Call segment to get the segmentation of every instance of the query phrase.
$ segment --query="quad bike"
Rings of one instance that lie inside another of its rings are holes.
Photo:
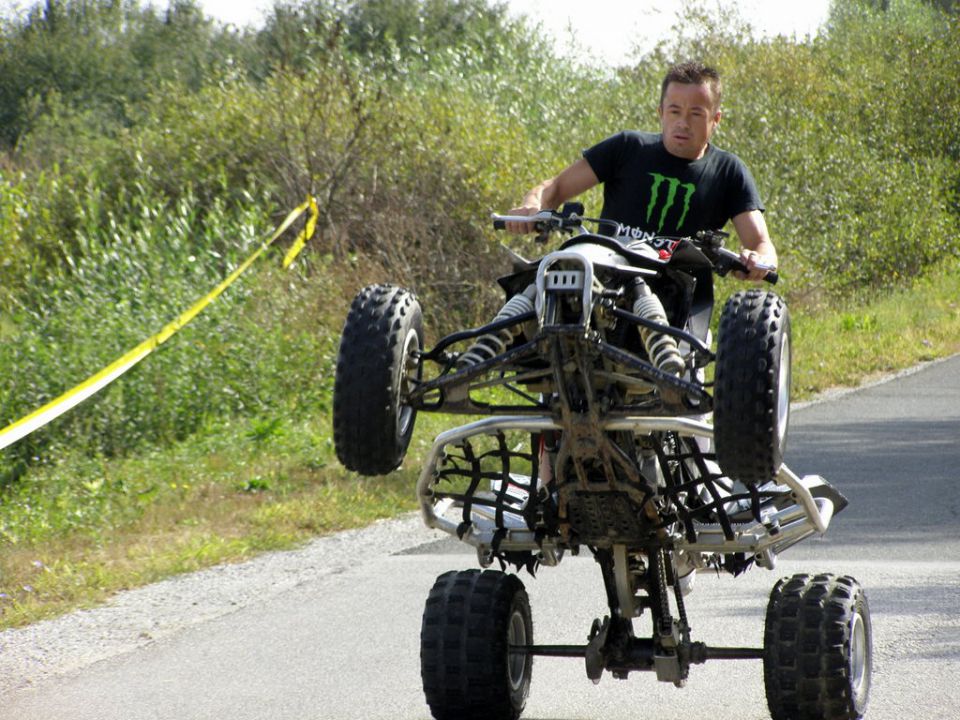
[[[797,477],[783,462],[789,412],[791,333],[788,309],[778,295],[758,288],[735,293],[721,310],[716,351],[711,350],[712,274],[743,268],[718,231],[629,243],[584,229],[584,222],[607,222],[583,217],[582,205],[524,218],[494,216],[495,228],[510,220],[534,220],[542,238],[556,230],[569,236],[558,249],[533,262],[511,252],[514,272],[500,280],[507,302],[489,325],[448,335],[426,350],[421,307],[412,292],[389,284],[366,287],[354,299],[343,330],[334,388],[334,432],[337,454],[344,466],[365,475],[386,474],[403,462],[418,411],[482,416],[436,437],[419,478],[417,492],[424,522],[475,547],[482,568],[498,561],[501,569],[454,571],[440,575],[429,594],[421,623],[421,673],[427,702],[435,718],[518,718],[525,705],[534,655],[583,658],[588,678],[597,683],[605,670],[622,680],[635,671],[652,671],[658,680],[683,686],[693,664],[722,659],[762,659],[768,707],[774,720],[862,718],[870,691],[872,630],[866,595],[856,580],[847,576],[801,574],[779,580],[769,597],[762,648],[713,647],[692,640],[684,604],[697,570],[713,568],[738,575],[754,564],[773,570],[778,554],[811,535],[821,534],[848,501],[820,476]],[[610,615],[593,621],[585,645],[535,645],[528,597],[519,578],[503,570],[552,566],[586,548],[600,565]],[[633,621],[648,613],[650,634],[635,636]]]

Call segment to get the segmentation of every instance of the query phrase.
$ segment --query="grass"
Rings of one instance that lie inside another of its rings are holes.
[[[893,371],[960,352],[960,262],[952,261],[917,282],[913,289],[893,292],[887,296],[871,302],[851,302],[844,308],[793,316],[794,359],[793,396],[795,400],[807,399],[830,388],[855,386]]]
[[[261,552],[294,547],[313,536],[361,526],[414,508],[412,465],[386,478],[360,478],[342,469],[333,458],[326,418],[286,427],[279,421],[266,436],[264,423],[225,424],[212,436],[192,439],[167,450],[155,450],[137,457],[93,462],[68,456],[59,466],[28,475],[30,482],[15,494],[8,491],[0,515],[0,628],[19,626],[101,603],[118,591],[220,563],[243,561]]]
[[[17,627],[102,602],[118,591],[221,563],[242,561],[262,552],[295,547],[312,537],[366,524],[415,508],[414,487],[418,466],[433,437],[448,425],[444,417],[421,414],[409,456],[402,469],[386,478],[361,478],[341,468],[334,457],[328,418],[269,417],[245,421],[225,421],[201,434],[169,448],[150,450],[128,458],[92,458],[67,454],[57,466],[34,468],[0,496],[0,628]],[[878,301],[847,304],[846,308],[794,315],[794,400],[808,399],[831,387],[856,385],[882,374],[960,351],[960,263],[950,263],[909,290],[895,293]]]

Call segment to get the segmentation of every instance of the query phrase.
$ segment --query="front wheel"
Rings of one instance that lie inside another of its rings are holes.
[[[866,595],[857,581],[851,577],[826,574],[811,576],[801,574],[779,580],[771,593],[765,621],[763,666],[767,701],[773,720],[861,720],[867,710],[872,670],[872,627]]]
[[[783,300],[774,293],[755,289],[736,293],[727,302],[723,309],[718,330],[714,401],[714,433],[717,461],[725,475],[744,482],[763,483],[776,477],[783,462],[789,416],[791,375],[791,328],[788,310]]]
[[[423,615],[421,634],[421,673],[426,700],[435,720],[517,720],[525,705],[531,678],[532,656],[524,652],[510,651],[511,646],[531,645],[534,641],[529,601],[522,582],[515,576],[492,570],[474,570],[452,571],[438,577],[428,597]]]
[[[354,299],[343,329],[337,362],[334,386],[333,411],[334,442],[338,458],[345,467],[364,475],[383,475],[395,469],[403,460],[413,432],[416,410],[403,402],[413,379],[421,376],[419,354],[423,345],[422,312],[416,297],[406,289],[390,285],[373,285],[363,289]]]

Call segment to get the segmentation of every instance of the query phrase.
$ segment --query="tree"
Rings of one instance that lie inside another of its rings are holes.
[[[129,106],[142,100],[161,79],[174,79],[194,91],[229,64],[232,56],[240,52],[243,39],[221,28],[204,16],[195,0],[175,0],[161,16],[151,5],[142,8],[136,0],[47,0],[30,8],[24,16],[0,21],[0,147],[14,148],[41,115],[56,105],[60,109],[84,114],[98,130],[130,124]]]

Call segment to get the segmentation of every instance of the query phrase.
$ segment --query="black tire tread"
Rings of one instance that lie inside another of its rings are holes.
[[[524,610],[531,633],[529,602],[522,583],[516,576],[496,571],[471,570],[447,572],[437,578],[426,602],[421,629],[421,673],[426,699],[435,720],[516,720],[522,711],[529,685],[529,665],[527,669],[526,688],[517,696],[511,693],[508,678],[507,625],[517,601]]]
[[[848,659],[850,644],[850,626],[855,612],[860,612],[867,625],[868,644],[871,635],[866,597],[856,580],[848,576],[798,574],[778,581],[771,594],[766,615],[764,641],[764,676],[767,701],[773,720],[858,720],[866,711],[866,697],[859,704],[853,696]]]
[[[400,437],[397,427],[397,388],[395,380],[402,362],[402,344],[410,327],[414,327],[422,337],[422,316],[418,301],[411,291],[392,285],[370,285],[360,291],[354,299],[343,328],[338,355],[334,387],[333,412],[334,443],[338,459],[347,468],[363,475],[382,475],[390,472],[402,462],[410,439],[410,433]]]
[[[719,324],[714,396],[714,436],[718,463],[725,475],[745,482],[762,483],[773,478],[778,473],[783,460],[776,424],[778,420],[779,336],[790,332],[789,316],[785,302],[775,293],[758,289],[734,293],[724,307]]]

